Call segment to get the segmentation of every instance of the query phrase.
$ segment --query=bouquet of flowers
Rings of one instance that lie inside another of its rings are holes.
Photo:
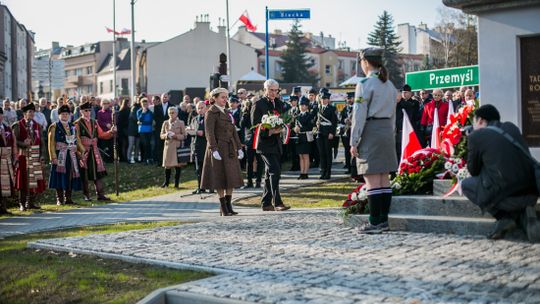
[[[432,192],[432,182],[435,177],[437,172],[439,172],[443,169],[444,157],[437,149],[427,148],[416,152],[400,164],[399,173],[392,181],[391,186],[395,194],[427,194]]]
[[[290,121],[290,117],[286,115],[280,115],[279,111],[274,110],[274,112],[270,112],[264,115],[261,119],[261,123],[251,128],[255,129],[254,135],[253,148],[257,149],[258,144],[261,130],[272,130],[281,129],[281,137],[284,145],[289,143],[291,130],[288,124]]]
[[[352,191],[344,202],[342,206],[343,209],[342,214],[343,216],[347,216],[351,214],[358,214],[365,213],[369,212],[367,201],[367,187],[365,183],[362,183]]]
[[[286,125],[285,124],[283,120],[279,115],[279,113],[275,114],[269,114],[271,113],[264,115],[263,116],[261,120],[261,128],[266,129],[277,129],[282,128]]]

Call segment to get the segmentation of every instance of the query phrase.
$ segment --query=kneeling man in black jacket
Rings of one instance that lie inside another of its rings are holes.
[[[495,217],[497,221],[494,230],[487,236],[492,239],[504,238],[505,234],[516,228],[520,223],[531,243],[540,241],[540,226],[537,222],[535,208],[538,197],[538,191],[536,187],[533,163],[529,153],[527,145],[517,126],[510,122],[500,122],[500,115],[497,109],[492,105],[486,104],[476,110],[474,118],[474,131],[468,136],[468,152],[467,167],[472,177],[465,179],[461,185],[465,196],[484,211],[488,212]],[[525,148],[523,152],[517,145]]]

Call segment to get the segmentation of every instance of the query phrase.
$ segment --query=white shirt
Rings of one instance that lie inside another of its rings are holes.
[[[167,116],[168,105],[168,101],[167,103],[162,103],[163,115],[166,116]]]
[[[34,115],[34,120],[41,125],[42,129],[45,130],[47,129],[47,121],[44,114],[42,112],[38,112],[36,111]]]

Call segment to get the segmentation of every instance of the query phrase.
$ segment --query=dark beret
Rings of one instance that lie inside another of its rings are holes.
[[[319,93],[320,95],[324,95],[324,94],[329,92],[329,91],[328,89],[323,87],[324,88],[320,88]]]
[[[294,95],[291,95],[290,97],[290,101],[298,101],[299,100],[298,96]]]
[[[313,88],[309,90],[309,94],[317,94],[317,90]]]
[[[21,111],[26,112],[30,110],[35,111],[35,107],[33,103],[31,101],[30,103],[21,109],[23,110]]]
[[[234,103],[239,103],[239,100],[237,96],[236,95],[232,95],[229,99],[229,102]]]
[[[402,87],[401,91],[404,92],[404,91],[406,92],[410,92],[412,91],[410,86],[407,84],[406,84]]]
[[[304,97],[302,97],[299,103],[300,105],[304,105],[309,106],[310,102],[308,98]]]
[[[370,47],[371,48],[362,49],[360,52],[360,58],[364,59],[381,59],[384,53],[384,49],[380,48]]]
[[[85,102],[83,103],[79,106],[80,110],[91,109],[92,109],[92,104],[89,102]]]
[[[68,105],[63,105],[58,108],[58,114],[65,113],[71,113],[71,110]]]
[[[324,94],[323,92],[321,98],[324,99],[329,99],[331,95],[329,92],[325,92]]]

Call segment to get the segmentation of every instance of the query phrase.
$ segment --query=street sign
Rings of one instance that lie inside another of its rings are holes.
[[[415,91],[426,89],[448,88],[464,86],[474,86],[479,85],[479,74],[478,65],[471,66],[468,66],[452,68],[422,71],[406,73],[406,83]]]
[[[310,9],[299,9],[289,10],[285,9],[287,10],[269,10],[268,13],[268,19],[310,19]]]

